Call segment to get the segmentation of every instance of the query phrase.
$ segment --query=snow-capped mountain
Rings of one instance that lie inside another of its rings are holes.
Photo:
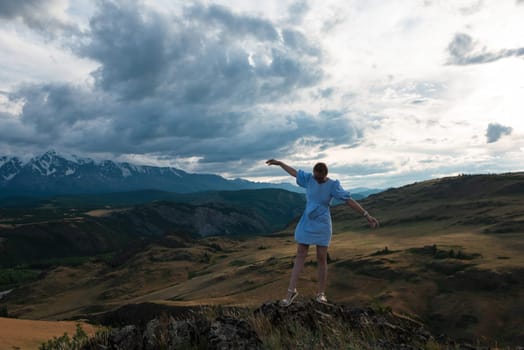
[[[232,190],[266,188],[282,188],[290,190],[297,190],[291,184],[279,184],[257,183],[244,180],[228,180],[217,175],[207,174],[191,174],[175,168],[169,167],[140,166],[127,163],[119,163],[107,160],[98,162],[88,158],[61,155],[54,151],[50,151],[24,162],[16,157],[0,156],[0,197],[19,195],[30,195],[86,194],[129,191],[151,189],[182,193],[186,193],[211,190]]]
[[[3,156],[4,157],[0,157],[0,186],[10,180],[16,176],[23,165],[21,161],[17,158],[11,158]]]

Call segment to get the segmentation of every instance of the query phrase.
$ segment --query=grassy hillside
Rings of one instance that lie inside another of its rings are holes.
[[[328,298],[334,302],[357,306],[369,305],[407,315],[423,323],[435,334],[446,334],[454,338],[494,346],[524,344],[524,207],[523,174],[503,174],[453,177],[418,183],[371,196],[361,203],[382,221],[379,230],[370,230],[362,218],[345,206],[333,207],[334,235],[330,252]],[[115,260],[92,259],[78,266],[58,267],[46,272],[45,277],[16,289],[0,300],[10,315],[26,318],[61,319],[72,317],[84,317],[132,303],[149,302],[176,306],[211,305],[255,307],[266,301],[281,299],[285,294],[296,248],[293,239],[294,225],[272,235],[241,238],[209,237],[193,241],[191,245],[177,245],[177,237],[168,235],[165,240],[150,243]],[[299,300],[306,301],[313,297],[316,289],[316,260],[312,249],[299,282]]]
[[[437,179],[413,184],[399,188],[390,189],[379,194],[373,195],[362,201],[366,209],[381,219],[382,227],[401,227],[403,230],[413,226],[416,231],[418,225],[425,224],[431,225],[431,230],[451,230],[455,227],[466,227],[476,231],[487,233],[507,233],[524,231],[524,208],[521,204],[524,197],[524,173],[510,173],[498,175],[467,175]],[[334,210],[334,221],[339,223],[341,228],[352,229],[362,228],[363,223],[344,211]]]
[[[168,198],[178,201],[157,200],[147,204],[128,207],[93,207],[94,201],[82,202],[83,197],[69,197],[67,202],[53,202],[34,208],[0,208],[0,267],[15,267],[20,265],[43,266],[59,263],[66,263],[66,259],[81,258],[99,255],[126,249],[128,245],[139,242],[143,244],[160,238],[167,234],[179,236],[186,239],[212,235],[243,235],[266,234],[282,228],[294,217],[300,213],[304,204],[303,195],[281,190],[267,189],[269,190],[250,190],[234,192],[212,192],[188,195],[169,194]]]
[[[25,209],[50,208],[73,209],[82,210],[106,207],[126,207],[137,205],[150,203],[156,201],[165,201],[181,203],[191,203],[216,202],[232,204],[253,204],[253,199],[260,201],[264,201],[275,196],[284,196],[289,200],[293,201],[303,196],[295,192],[291,192],[279,189],[270,188],[268,189],[227,191],[208,191],[189,193],[178,193],[155,190],[147,190],[98,194],[66,195],[50,197],[51,198],[27,197],[12,197],[3,199],[0,203],[0,208]]]

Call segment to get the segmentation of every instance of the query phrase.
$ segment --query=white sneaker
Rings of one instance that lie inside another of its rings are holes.
[[[325,293],[326,292],[321,292],[319,293],[318,293],[315,299],[315,301],[319,303],[326,304],[328,303]]]
[[[288,289],[288,293],[291,293],[291,296],[288,298],[281,300],[280,305],[286,307],[287,307],[293,303],[294,299],[298,296],[298,292],[296,289],[292,290]]]

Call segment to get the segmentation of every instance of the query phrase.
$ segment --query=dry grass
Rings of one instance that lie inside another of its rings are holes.
[[[92,336],[96,333],[96,328],[89,324],[81,322],[76,322],[62,321],[58,322],[48,321],[39,321],[4,318],[0,318],[0,350],[12,350],[17,348],[26,350],[34,349],[38,349],[41,344],[52,338],[61,336],[65,333],[71,335],[75,333],[77,324],[81,324],[82,328],[88,335]]]
[[[92,263],[75,268],[59,268],[48,274],[46,278],[31,285],[30,289],[10,301],[7,308],[10,314],[26,318],[60,319],[113,308],[126,304],[150,301],[164,304],[185,306],[206,305],[241,306],[255,307],[269,300],[284,298],[296,248],[290,231],[288,236],[270,236],[238,241],[213,238],[189,248],[171,248],[153,246],[139,254],[129,262],[115,268],[108,268],[104,263]],[[505,295],[503,291],[481,291],[471,290],[443,292],[438,281],[448,276],[426,267],[435,260],[431,257],[410,253],[408,249],[434,245],[441,249],[480,254],[480,258],[469,261],[453,259],[444,260],[451,264],[468,263],[481,270],[504,271],[524,267],[524,234],[489,235],[466,229],[449,230],[426,234],[425,225],[411,225],[403,229],[398,227],[361,231],[342,231],[336,227],[330,251],[333,262],[329,266],[328,298],[336,302],[357,305],[378,304],[434,325],[437,331],[455,336],[477,337],[481,335],[487,339],[499,339],[501,330],[511,323],[512,329],[524,329],[524,319],[515,314],[513,310],[524,310],[524,293]],[[298,285],[301,300],[312,298],[316,290],[316,268],[314,264],[306,264]],[[462,329],[458,327],[461,315],[472,316],[478,320]],[[372,255],[386,246],[392,253],[385,255]],[[374,260],[383,271],[366,270]],[[438,314],[449,323],[432,322],[432,317]],[[314,246],[311,248],[307,262],[316,261]],[[210,249],[209,244],[219,242],[221,249]],[[351,267],[360,262],[364,267],[362,271]],[[176,258],[188,255],[188,260]],[[488,308],[495,303],[498,308]]]

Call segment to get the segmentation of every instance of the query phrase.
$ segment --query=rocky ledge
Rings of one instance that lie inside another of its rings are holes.
[[[443,337],[435,337],[420,323],[408,317],[398,315],[386,309],[359,308],[334,304],[320,304],[313,301],[297,302],[288,307],[282,307],[275,301],[265,303],[255,310],[240,309],[212,308],[188,309],[181,312],[171,313],[168,308],[159,315],[147,322],[137,319],[134,324],[112,329],[103,336],[95,337],[84,349],[118,349],[135,350],[170,349],[262,349],[284,348],[305,349],[345,349],[349,348],[368,349],[401,349],[405,350],[418,349],[484,349],[477,345],[459,344]],[[143,310],[145,305],[140,304],[135,307]],[[126,307],[128,312],[133,306]]]

